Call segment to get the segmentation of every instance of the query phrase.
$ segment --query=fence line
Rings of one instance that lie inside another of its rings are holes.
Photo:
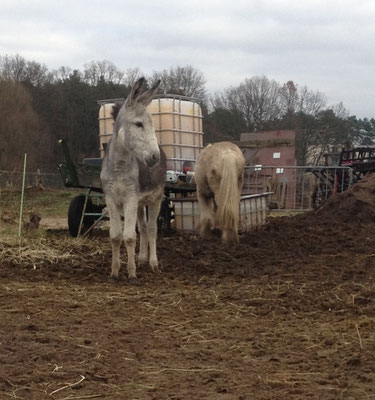
[[[25,180],[26,187],[34,186],[41,186],[46,188],[59,189],[63,189],[64,185],[60,174],[58,173],[27,172]],[[22,186],[23,172],[17,172],[0,170],[0,188],[5,189],[3,188],[11,187],[15,189],[20,190]]]
[[[355,182],[355,177],[351,168],[346,166],[325,167],[299,166],[265,166],[258,165],[254,166],[245,167],[245,176],[243,192],[246,194],[252,194],[268,192],[273,192],[269,205],[270,209],[281,210],[291,210],[302,211],[309,210],[318,206],[334,193],[344,191]]]
[[[327,167],[297,166],[266,166],[257,165],[245,167],[245,175],[243,191],[243,195],[252,194],[259,194],[267,192],[273,192],[269,205],[271,209],[280,210],[308,210],[318,206],[326,199],[334,193],[344,191],[354,183],[357,179],[350,167],[344,166]],[[44,188],[63,189],[64,185],[60,173],[26,172],[26,186],[43,186]],[[22,183],[22,173],[6,171],[0,170],[0,189],[11,187],[20,191]]]

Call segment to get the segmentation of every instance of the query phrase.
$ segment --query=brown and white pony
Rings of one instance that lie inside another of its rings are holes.
[[[225,242],[238,242],[239,213],[239,206],[242,188],[245,162],[244,156],[238,146],[230,142],[220,142],[208,145],[199,155],[195,168],[195,179],[197,186],[197,193],[200,206],[200,236],[207,237],[212,229],[219,229],[222,234],[222,240]]]
[[[140,234],[139,263],[149,263],[153,272],[159,272],[156,250],[157,220],[164,191],[166,168],[166,159],[164,153],[160,150],[156,138],[151,115],[147,112],[146,107],[151,101],[159,86],[160,80],[155,86],[148,90],[145,89],[145,79],[141,78],[134,85],[128,97],[118,113],[114,127],[114,132],[109,145],[106,150],[102,165],[101,178],[107,208],[110,220],[110,237],[112,248],[111,279],[118,279],[120,267],[120,245],[123,240],[126,246],[128,259],[127,264],[129,283],[133,284],[137,283],[135,257],[136,235],[136,227],[137,221]],[[124,225],[120,218],[124,216]]]

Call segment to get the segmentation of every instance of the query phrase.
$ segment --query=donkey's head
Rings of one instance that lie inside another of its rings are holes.
[[[152,119],[151,115],[147,112],[146,108],[152,100],[153,96],[156,92],[160,84],[160,80],[149,90],[144,90],[145,78],[140,78],[134,85],[129,95],[121,109],[117,117],[115,127],[120,144],[128,151],[132,153],[142,162],[151,167],[159,161],[160,157],[160,152],[156,138]]]

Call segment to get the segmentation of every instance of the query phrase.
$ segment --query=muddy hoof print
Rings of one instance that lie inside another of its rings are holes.
[[[129,277],[128,280],[129,285],[131,285],[135,286],[139,285],[139,282],[137,278],[135,277]]]

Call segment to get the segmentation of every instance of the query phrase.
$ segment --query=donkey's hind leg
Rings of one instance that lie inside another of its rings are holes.
[[[213,197],[202,193],[198,190],[197,196],[199,201],[200,209],[200,235],[204,238],[208,237],[211,233],[215,226],[214,205]]]
[[[148,229],[147,229],[149,249],[150,253],[149,254],[149,261],[151,268],[153,272],[161,272],[158,265],[158,261],[156,249],[157,227],[157,219],[160,211],[161,201],[161,197],[156,200],[148,206]]]
[[[138,207],[138,227],[140,235],[140,243],[139,250],[138,263],[141,264],[146,264],[148,260],[148,236],[147,223],[145,217],[145,209],[142,205],[142,207]]]
[[[114,279],[118,279],[119,272],[120,268],[120,248],[122,240],[122,227],[120,211],[118,209],[116,205],[112,200],[112,199],[106,196],[106,202],[110,220],[110,238],[112,249],[112,254],[111,271],[110,278]]]

